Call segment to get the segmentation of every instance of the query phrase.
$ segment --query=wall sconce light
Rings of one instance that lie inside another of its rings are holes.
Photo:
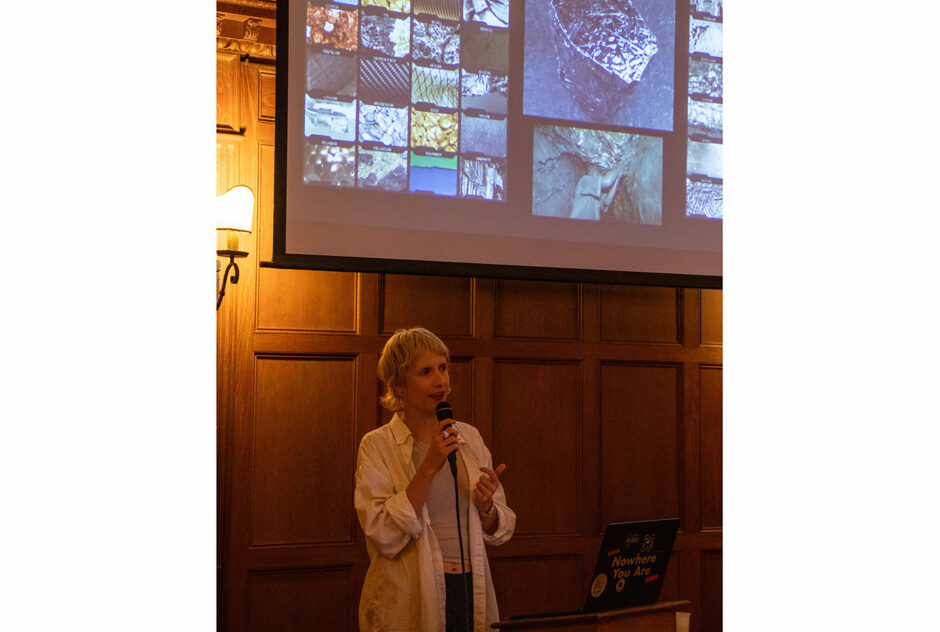
[[[249,252],[238,250],[240,233],[250,233],[252,222],[254,206],[254,194],[249,187],[241,185],[231,188],[223,194],[216,197],[217,231],[225,231],[226,241],[226,248],[217,250],[217,256],[230,259],[225,270],[222,281],[222,286],[218,293],[217,302],[217,311],[220,306],[224,296],[226,283],[229,279],[229,270],[234,269],[230,281],[237,285],[239,277],[239,270],[235,259],[246,257]],[[221,263],[217,261],[217,271],[221,267]]]

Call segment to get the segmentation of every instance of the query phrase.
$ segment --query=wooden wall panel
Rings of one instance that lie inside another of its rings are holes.
[[[495,334],[497,338],[532,338],[576,340],[580,338],[580,301],[578,283],[535,282],[531,281],[497,280],[495,295]]]
[[[328,358],[294,358],[264,357],[257,360],[257,410],[254,421],[252,448],[251,511],[251,546],[353,541],[351,482],[356,450],[355,427],[356,359],[351,357]]]
[[[472,321],[473,308],[472,299],[472,279],[466,278],[399,275],[383,275],[382,294],[382,311],[381,332],[391,333],[400,328],[422,326],[441,336],[469,336],[473,334]]]
[[[248,603],[247,630],[251,632],[308,632],[314,630],[332,631],[355,630],[348,626],[358,604],[358,587],[354,587],[352,566],[346,567],[250,573],[248,577],[247,599]]]
[[[679,305],[680,289],[674,288],[643,286],[630,286],[602,285],[601,290],[601,298],[600,339],[608,341],[680,343]]]
[[[679,403],[680,367],[671,365],[643,365],[604,363],[601,368],[601,491],[603,523],[622,521],[680,517],[679,496]]]
[[[580,528],[581,475],[581,382],[579,364],[571,362],[534,362],[497,360],[494,373],[494,440],[490,448],[497,462],[505,462],[508,468],[503,475],[510,502],[518,516],[516,534],[553,534],[576,533]]]
[[[474,395],[473,390],[474,380],[473,376],[474,368],[474,360],[467,358],[451,358],[448,368],[451,379],[452,391],[448,399],[454,409],[454,418],[476,426],[474,410]]]
[[[241,182],[241,173],[242,149],[245,140],[240,136],[218,134],[217,139],[217,162],[220,166],[217,170],[217,195],[223,193]]]
[[[248,251],[248,257],[239,261],[240,279],[237,285],[228,284],[223,303],[217,313],[218,340],[217,371],[219,392],[217,419],[219,430],[220,470],[219,501],[221,515],[219,568],[222,581],[220,629],[233,624],[244,630],[246,602],[247,559],[251,526],[248,512],[250,495],[249,480],[250,429],[255,411],[254,398],[255,386],[253,344],[257,296],[257,236],[254,232],[240,238],[240,249]],[[259,138],[250,118],[243,115],[250,110],[247,102],[252,91],[252,69],[234,51],[219,51],[217,86],[217,193],[222,192],[235,185],[247,185],[258,191],[257,149]]]
[[[258,109],[257,116],[259,120],[275,122],[275,95],[276,73],[273,71],[259,71],[259,86]]]
[[[290,270],[270,268],[259,268],[260,280],[257,329],[335,332],[355,332],[357,328],[357,274],[347,272]]]
[[[723,340],[723,326],[722,291],[711,289],[701,289],[702,317],[702,333],[701,338],[702,344],[709,345],[721,345]]]
[[[491,562],[492,575],[501,617],[540,613],[579,610],[583,605],[586,593],[581,577],[581,558],[577,555],[553,556],[497,559]]]
[[[722,628],[723,614],[722,609],[723,594],[722,585],[723,580],[722,569],[722,551],[703,550],[701,556],[701,620],[695,629],[704,632],[720,632]]]
[[[674,550],[671,556],[667,567],[663,584],[659,599],[661,601],[676,601],[686,599],[681,590],[682,564],[683,552]]]
[[[224,132],[240,132],[242,128],[240,116],[242,83],[241,78],[241,65],[239,53],[235,52],[229,53],[217,52],[217,130]]]
[[[722,420],[722,369],[718,367],[703,367],[701,371],[701,447],[702,525],[703,529],[719,529],[722,525],[722,441],[723,437]]]
[[[274,192],[273,177],[275,166],[275,146],[271,144],[259,144],[260,176],[259,189],[256,193],[258,214],[255,219],[255,226],[258,233],[258,252],[260,261],[271,261],[273,257],[273,226]]]

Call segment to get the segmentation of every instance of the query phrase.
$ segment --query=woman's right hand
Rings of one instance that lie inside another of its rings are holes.
[[[452,419],[446,419],[438,423],[434,436],[434,440],[429,447],[424,463],[436,474],[443,466],[447,460],[447,456],[458,449],[457,431]]]

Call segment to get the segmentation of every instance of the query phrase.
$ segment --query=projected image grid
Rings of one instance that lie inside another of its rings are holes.
[[[509,81],[509,0],[306,0],[306,93],[304,97],[304,183],[496,201],[506,200]],[[522,113],[533,131],[531,216],[663,226],[663,137],[673,131],[676,4],[660,0],[526,0]],[[686,131],[685,217],[722,218],[722,34],[723,0],[679,0],[689,2],[689,62]]]
[[[306,4],[306,93],[304,97],[304,183],[439,195],[505,201],[507,134],[509,0],[347,0],[332,2],[308,0]]]
[[[722,110],[723,98],[723,59],[722,36],[723,0],[691,0],[689,44],[688,124],[686,183],[686,216],[721,220],[723,216],[722,134],[723,128]]]

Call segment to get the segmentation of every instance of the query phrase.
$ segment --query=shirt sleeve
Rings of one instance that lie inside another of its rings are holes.
[[[491,535],[483,531],[483,538],[485,543],[490,546],[498,546],[504,543],[510,539],[514,532],[516,520],[516,515],[506,502],[505,495],[501,484],[493,496],[494,505],[498,518],[498,525],[496,530]]]
[[[360,524],[366,537],[378,554],[391,559],[399,554],[411,540],[416,539],[422,532],[421,524],[408,497],[404,488],[398,489],[393,480],[393,476],[388,459],[395,458],[394,447],[383,446],[381,437],[366,435],[360,444],[357,460],[356,483],[354,494],[354,503]]]
[[[513,535],[516,522],[516,513],[508,506],[504,486],[500,484],[493,496],[494,507],[498,517],[498,527],[491,535],[483,531],[483,541],[490,546],[498,546],[509,540]],[[478,454],[481,465],[493,469],[492,455],[476,429],[469,425],[473,433],[472,445]]]

